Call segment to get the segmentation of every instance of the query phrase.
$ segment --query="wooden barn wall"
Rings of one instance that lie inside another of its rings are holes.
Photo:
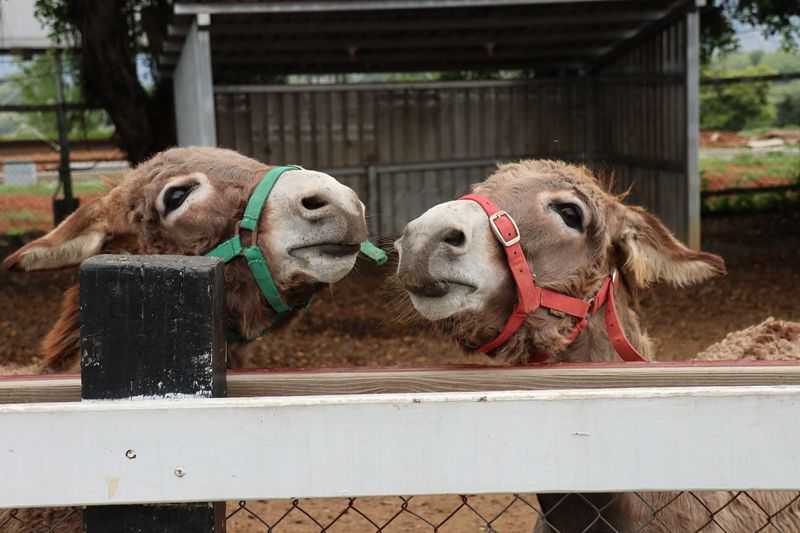
[[[568,158],[581,157],[585,151],[586,92],[585,85],[567,82],[483,82],[314,87],[218,87],[216,95],[216,119],[219,145],[232,148],[271,164],[298,163],[308,168],[332,170],[335,176],[354,188],[366,203],[368,196],[366,171],[334,172],[338,169],[378,165],[473,159],[503,159],[539,156]],[[453,199],[468,190],[469,185],[485,178],[492,168],[488,167],[379,174],[380,233],[386,236],[398,235],[407,222],[437,203]]]
[[[598,167],[613,170],[619,190],[632,190],[628,202],[643,205],[656,214],[682,240],[694,246],[699,245],[699,228],[692,228],[692,217],[699,217],[699,206],[690,206],[696,194],[699,203],[699,190],[692,186],[693,180],[699,183],[699,177],[688,166],[691,155],[696,156],[696,139],[691,139],[690,115],[686,111],[693,102],[687,101],[687,15],[681,16],[629,49],[592,76],[593,96],[590,118],[594,134],[591,139],[591,158]]]

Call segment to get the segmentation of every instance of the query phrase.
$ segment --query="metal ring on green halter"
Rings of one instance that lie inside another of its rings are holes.
[[[226,263],[240,256],[246,258],[251,271],[268,303],[277,314],[276,322],[284,316],[295,311],[308,307],[310,301],[298,308],[293,308],[284,303],[261,249],[257,244],[255,234],[260,217],[269,195],[282,174],[291,170],[303,170],[301,166],[291,165],[273,168],[265,175],[251,196],[246,207],[241,223],[239,228],[253,232],[251,246],[242,247],[241,238],[238,234],[222,243],[205,255],[219,257]],[[380,266],[388,260],[385,252],[367,240],[360,244],[360,251]],[[229,332],[228,339],[237,342],[246,342],[253,339],[246,339],[236,332]]]

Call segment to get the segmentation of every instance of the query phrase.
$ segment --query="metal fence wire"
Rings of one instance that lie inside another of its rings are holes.
[[[800,491],[768,492],[751,491],[685,492],[663,492],[588,494],[506,494],[484,495],[301,499],[227,502],[226,528],[228,533],[372,533],[434,532],[439,533],[581,533],[585,532],[624,533],[652,532],[663,533],[701,533],[800,532]],[[65,533],[82,531],[81,511],[77,508],[8,509],[0,514],[0,533]]]

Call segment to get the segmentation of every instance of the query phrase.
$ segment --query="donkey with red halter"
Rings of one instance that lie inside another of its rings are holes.
[[[686,248],[653,216],[640,208],[626,206],[602,188],[586,168],[553,161],[525,161],[500,166],[496,172],[461,199],[437,205],[409,224],[395,245],[400,255],[397,278],[417,313],[467,350],[478,350],[512,363],[634,361],[649,359],[652,349],[635,312],[638,291],[657,281],[684,287],[726,273],[720,257]],[[713,519],[728,531],[756,531],[764,525],[764,511],[777,514],[771,523],[786,531],[800,531],[800,503],[793,501],[796,493],[749,493],[749,498],[737,498],[738,493],[717,491],[696,494],[657,492],[638,494],[544,494],[539,497],[546,520],[540,522],[537,531],[695,531],[709,524],[709,510],[720,510]],[[653,509],[660,509],[657,521]]]

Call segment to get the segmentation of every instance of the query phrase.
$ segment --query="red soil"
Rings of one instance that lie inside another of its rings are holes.
[[[24,160],[36,162],[38,170],[57,170],[59,163],[60,154],[45,142],[41,141],[9,141],[0,143],[0,160]],[[102,161],[126,161],[126,154],[111,141],[77,141],[70,146],[70,161],[75,162]]]
[[[37,195],[9,195],[0,197],[0,235],[7,233],[12,229],[17,232],[46,232],[53,228],[52,197]],[[102,195],[84,195],[80,197],[82,205],[95,200]],[[24,211],[26,220],[17,220],[9,217]],[[28,213],[33,216],[28,217]]]
[[[725,131],[719,131],[709,130],[700,132],[700,146],[703,148],[722,148],[745,147],[748,141],[748,138],[742,136],[735,132]]]

